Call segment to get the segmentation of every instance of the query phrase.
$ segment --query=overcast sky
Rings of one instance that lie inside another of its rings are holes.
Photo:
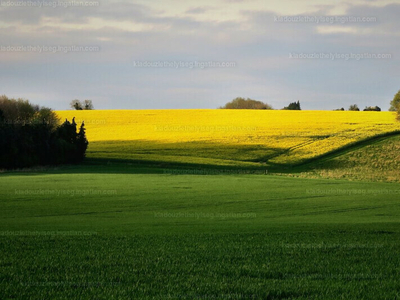
[[[276,108],[281,108],[291,102],[300,100],[303,109],[335,109],[356,103],[361,107],[376,105],[387,111],[391,99],[400,88],[400,1],[374,0],[323,1],[317,0],[201,0],[94,1],[90,3],[38,1],[0,1],[0,94],[28,99],[32,102],[59,110],[68,108],[72,99],[91,99],[96,109],[141,109],[216,108],[239,96],[264,101]]]

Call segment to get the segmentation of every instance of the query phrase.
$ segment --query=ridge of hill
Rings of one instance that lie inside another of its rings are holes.
[[[400,132],[396,132],[383,136],[378,136],[338,150],[307,162],[292,169],[285,175],[308,178],[321,178],[340,179],[387,182],[400,182]]]

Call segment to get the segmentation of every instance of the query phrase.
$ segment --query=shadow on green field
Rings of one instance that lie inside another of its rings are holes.
[[[138,161],[152,163],[152,162],[197,165],[226,166],[236,166],[241,165],[256,166],[267,163],[269,159],[280,155],[287,152],[288,149],[284,148],[269,147],[267,140],[265,145],[258,145],[252,144],[242,145],[217,143],[209,141],[200,141],[186,142],[168,143],[144,140],[136,140],[132,141],[99,141],[91,142],[89,146],[87,155],[89,158],[104,159],[108,159],[129,160],[134,162]]]
[[[370,156],[381,156],[390,152],[389,160],[393,161],[393,155],[398,153],[398,146],[400,142],[400,136],[399,131],[361,141],[314,158],[294,164],[281,164],[273,163],[268,160],[288,151],[283,148],[270,148],[259,145],[222,145],[205,142],[177,143],[160,143],[145,141],[124,141],[92,142],[85,162],[79,165],[49,166],[18,170],[4,171],[0,174],[6,174],[12,176],[41,174],[45,173],[54,174],[82,173],[135,174],[215,175],[254,174],[290,174],[294,175],[306,172],[346,170],[374,163]],[[375,164],[387,164],[381,160]],[[354,156],[349,160],[349,155]]]

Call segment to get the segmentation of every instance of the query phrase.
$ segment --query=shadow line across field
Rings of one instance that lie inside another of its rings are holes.
[[[44,172],[52,174],[71,173],[146,174],[172,174],[177,175],[181,174],[190,175],[224,175],[247,174],[262,174],[287,173],[294,174],[309,171],[323,164],[348,153],[361,149],[364,147],[380,143],[394,137],[400,137],[400,131],[396,131],[376,136],[353,143],[313,158],[302,161],[296,164],[280,164],[271,162],[268,160],[291,150],[285,149],[270,148],[260,145],[238,146],[232,145],[228,146],[224,145],[224,149],[221,153],[227,151],[230,156],[225,161],[231,163],[226,165],[212,164],[212,158],[205,163],[169,161],[163,161],[159,159],[163,157],[158,155],[157,160],[128,158],[114,158],[107,155],[98,155],[99,152],[90,152],[84,163],[80,165],[70,165],[54,167],[48,166],[28,169],[8,171],[6,173],[14,176],[30,174],[30,175],[41,174]],[[238,151],[242,152],[249,151],[253,153],[248,155],[259,155],[258,158],[254,158],[240,161],[236,161],[232,159],[235,153],[232,151]],[[110,141],[111,146],[110,151],[123,146],[132,146],[131,142],[117,141]],[[181,151],[191,151],[186,149],[196,148],[196,143],[192,143],[189,147],[186,142],[174,147],[184,149]],[[215,149],[216,145],[207,144],[207,147],[200,150],[205,161],[208,153],[206,149]],[[163,152],[161,147],[166,145],[151,143],[153,147],[148,151],[156,152],[158,147]],[[217,153],[213,155],[217,162],[223,162],[221,154]],[[136,153],[146,152],[146,149],[135,149]],[[338,168],[341,166],[330,166],[330,168]],[[177,153],[176,156],[183,155],[185,153]],[[260,155],[264,151],[265,155]]]

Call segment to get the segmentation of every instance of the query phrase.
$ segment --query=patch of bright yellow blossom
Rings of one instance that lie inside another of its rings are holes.
[[[314,111],[253,110],[252,110],[197,110],[104,110],[82,111],[57,111],[62,120],[76,118],[77,123],[84,121],[89,142],[104,141],[135,141],[135,145],[148,142],[171,145],[172,144],[183,145],[190,142],[227,146],[259,146],[266,149],[274,149],[274,155],[269,156],[268,161],[274,163],[295,163],[305,159],[314,157],[366,138],[400,129],[400,125],[395,119],[395,114],[391,112]],[[195,148],[191,156],[196,157]],[[96,151],[91,146],[88,151]]]

